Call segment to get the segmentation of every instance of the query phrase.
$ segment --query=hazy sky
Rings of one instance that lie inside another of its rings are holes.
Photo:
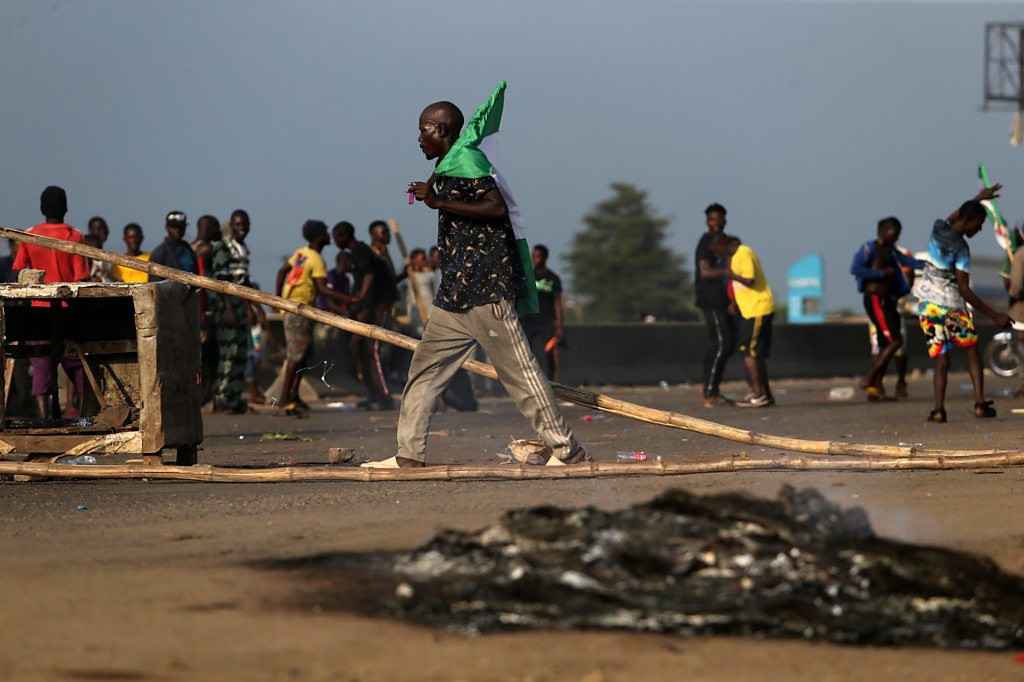
[[[1024,19],[1020,5],[1011,3],[717,2],[550,0],[391,2],[76,0],[4,0],[0,7],[0,224],[23,228],[39,222],[38,195],[47,183],[69,190],[69,222],[82,228],[94,213],[108,218],[116,251],[124,223],[140,222],[150,250],[163,238],[163,215],[173,208],[189,213],[191,239],[196,217],[210,211],[223,221],[240,206],[252,215],[255,278],[269,289],[282,255],[301,245],[300,227],[306,218],[353,221],[362,236],[372,218],[397,218],[411,248],[434,243],[436,214],[405,202],[404,181],[426,178],[431,169],[416,147],[416,118],[425,103],[450,98],[470,114],[500,79],[508,80],[500,162],[530,225],[531,241],[550,245],[556,270],[586,211],[609,194],[608,183],[623,180],[649,190],[652,207],[672,218],[670,246],[685,253],[690,267],[706,204],[716,200],[729,208],[729,227],[758,251],[778,299],[784,297],[786,268],[812,250],[826,257],[828,309],[860,306],[848,268],[850,256],[883,215],[896,214],[904,223],[904,244],[922,250],[932,223],[976,191],[975,165],[982,160],[1007,187],[1002,206],[1010,222],[1024,218],[1024,150],[1008,146],[1009,113],[981,113],[984,23]],[[997,248],[988,227],[971,242],[974,253],[996,255]]]

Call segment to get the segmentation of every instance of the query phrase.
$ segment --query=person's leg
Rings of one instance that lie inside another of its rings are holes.
[[[228,325],[226,308],[222,307],[216,316],[217,322],[216,326],[220,361],[217,385],[215,391],[215,404],[219,409],[236,412],[244,411],[246,406],[243,394],[245,382],[244,377],[249,338],[249,331],[244,301],[230,297],[222,306],[230,305],[236,321],[235,325]]]
[[[749,355],[744,355],[743,358],[744,365],[750,378],[750,384],[752,392],[758,397],[763,396],[765,393],[762,379],[760,363],[758,359]]]
[[[499,379],[521,412],[530,422],[537,433],[552,450],[554,457],[563,462],[577,456],[581,447],[565,420],[558,406],[550,383],[544,376],[535,357],[529,348],[513,304],[509,301],[475,307],[467,313],[469,329],[488,357],[498,373]]]
[[[69,417],[79,417],[84,403],[84,395],[85,387],[84,370],[81,359],[76,355],[68,355],[60,358],[60,363],[68,378],[68,400],[65,415]]]
[[[449,312],[439,308],[434,308],[430,321],[411,361],[408,380],[403,392],[397,431],[397,463],[401,466],[423,466],[426,458],[427,436],[437,397],[443,392],[463,363],[474,351],[477,344],[465,326],[465,314]]]
[[[762,391],[761,395],[768,399],[768,403],[773,403],[774,399],[772,395],[766,364],[766,360],[770,355],[773,338],[773,328],[774,312],[763,318],[759,338],[759,342],[756,349],[757,355],[758,374],[761,382]]]
[[[944,401],[949,364],[946,325],[946,319],[949,309],[926,301],[920,301],[918,305],[918,314],[920,327],[925,336],[929,355],[936,363],[933,379],[933,389],[935,406],[927,419],[931,422],[946,422],[946,417],[944,407]]]
[[[973,385],[974,399],[976,404],[984,403],[984,376],[977,344],[964,349],[966,354],[969,374]]]
[[[766,396],[766,392],[760,365],[758,359],[761,354],[761,345],[763,341],[763,333],[766,316],[741,319],[738,345],[738,349],[742,356],[750,388],[751,397],[737,404],[750,405],[757,399]]]
[[[703,310],[708,335],[704,363],[704,379],[702,397],[708,399],[713,398],[719,394],[719,387],[726,361],[728,357],[727,348],[730,332],[727,328],[728,314],[724,309]]]
[[[35,399],[38,416],[45,419],[49,416],[49,398],[53,374],[49,357],[30,357],[29,359],[32,370],[32,394]]]
[[[770,387],[770,383],[766,365],[766,358],[759,358],[759,373],[764,391],[764,395],[770,398],[773,398]]]
[[[902,345],[902,339],[899,335],[898,322],[891,299],[877,294],[865,294],[864,299],[865,310],[876,329],[876,335],[879,351],[873,358],[872,364],[868,372],[861,380],[860,384],[863,389],[875,388],[883,393],[882,380],[890,362]]]
[[[944,410],[944,399],[946,390],[949,365],[949,356],[948,352],[944,352],[935,358],[936,362],[935,373],[933,379],[934,401],[934,408],[936,412]]]
[[[309,350],[311,338],[311,322],[300,316],[290,313],[284,313],[284,324],[286,347],[286,363],[282,383],[281,396],[278,406],[282,409],[291,409],[298,399],[300,377],[298,371]]]
[[[361,336],[360,343],[360,354],[364,385],[366,386],[368,397],[367,407],[392,409],[392,403],[379,353],[379,341]],[[360,321],[378,326],[383,319],[378,307],[360,312]]]

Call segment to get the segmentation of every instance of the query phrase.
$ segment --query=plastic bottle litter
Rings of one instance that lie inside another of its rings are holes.
[[[91,455],[86,455],[82,455],[61,457],[55,461],[56,464],[69,465],[97,465],[97,459]]]
[[[853,398],[855,392],[853,387],[849,386],[845,386],[841,387],[835,387],[829,390],[829,400],[849,400]]]
[[[621,462],[657,462],[662,460],[660,455],[649,453],[642,451],[616,451],[616,461]]]

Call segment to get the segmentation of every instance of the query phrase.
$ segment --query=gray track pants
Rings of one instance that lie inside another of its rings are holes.
[[[435,307],[421,341],[412,358],[408,381],[403,393],[397,436],[399,457],[425,462],[426,445],[431,416],[438,396],[444,391],[463,361],[470,357],[479,343],[495,368],[504,387],[541,438],[551,447],[556,457],[565,459],[575,452],[579,445],[558,407],[550,384],[541,371],[522,330],[513,304],[508,301],[473,307],[467,312],[454,313]]]

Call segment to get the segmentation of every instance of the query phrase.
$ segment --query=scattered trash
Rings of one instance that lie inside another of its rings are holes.
[[[276,441],[289,441],[312,442],[312,438],[304,436],[292,432],[280,433],[282,432],[268,433],[260,434],[259,441],[261,442]]]
[[[961,383],[960,386],[960,390],[963,391],[973,391],[973,384],[971,383]]]
[[[331,447],[328,451],[328,460],[331,465],[339,462],[346,463],[352,460],[356,451],[351,448]]]
[[[785,637],[861,645],[918,646],[1018,651],[1024,648],[1024,578],[1002,571],[992,560],[956,551],[877,538],[863,509],[837,507],[814,489],[798,491],[786,485],[774,501],[734,493],[702,496],[674,489],[649,502],[622,509],[536,507],[509,511],[499,522],[474,532],[444,530],[419,549],[404,552],[342,553],[271,562],[267,568],[291,571],[306,589],[293,591],[295,608],[354,609],[365,615],[407,618],[414,622],[467,634],[516,630],[621,630],[683,635],[731,635]]]
[[[245,436],[243,435],[239,435],[239,440],[244,440]]]
[[[649,453],[642,451],[616,451],[616,461],[621,462],[658,462],[662,459],[660,455]]]
[[[659,383],[659,387],[664,391],[668,391],[669,389],[669,384],[666,380],[661,380]]]
[[[844,386],[842,387],[835,387],[829,390],[829,400],[851,400],[855,394],[854,388],[849,386]]]
[[[82,454],[84,455],[72,456],[70,455],[59,458],[55,460],[55,464],[68,465],[95,465],[99,462],[93,455]]]
[[[921,447],[925,444],[921,442],[902,442],[902,441],[898,443],[899,446],[908,447]]]
[[[984,434],[983,438],[987,440],[991,439],[991,434]]]
[[[511,439],[506,449],[506,453],[498,454],[506,464],[514,462],[537,465],[545,464],[551,457],[553,453],[552,449],[541,440],[537,439]]]
[[[354,412],[354,406],[348,403],[341,401],[337,401],[335,402],[330,402],[326,404],[326,408],[336,409],[340,409],[345,412]]]
[[[88,510],[88,506],[80,504],[75,508],[79,511],[81,511]]]
[[[1024,414],[1024,408],[1012,408],[1011,411],[1012,414]]]
[[[597,413],[584,415],[581,419],[586,422],[597,421],[605,420],[608,416],[601,412]]]

